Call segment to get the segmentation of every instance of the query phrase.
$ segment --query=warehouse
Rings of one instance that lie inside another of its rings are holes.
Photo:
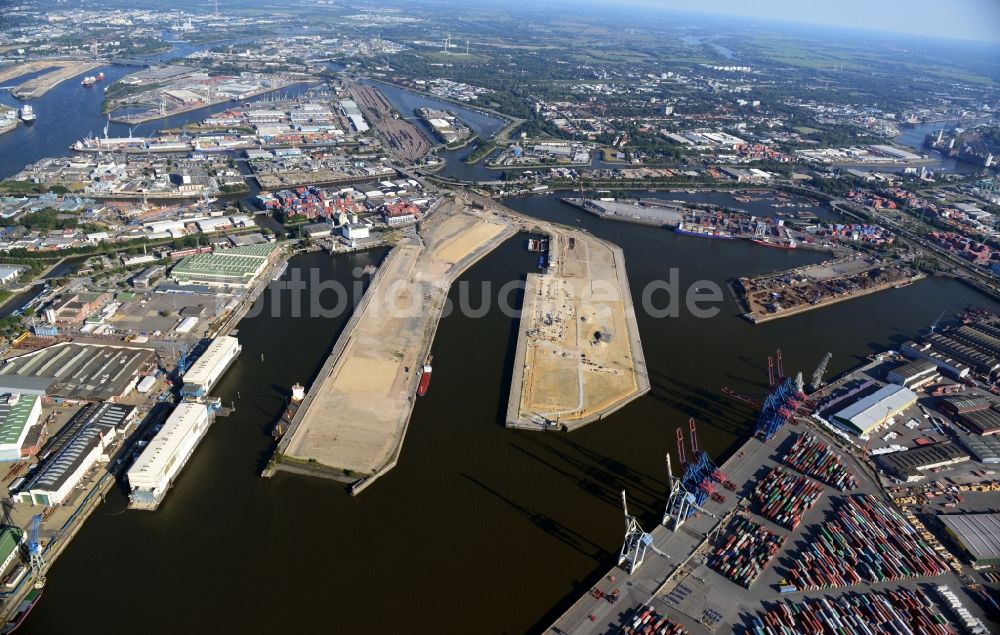
[[[978,513],[976,514],[947,514],[937,515],[938,519],[955,541],[969,556],[974,566],[986,566],[1000,564],[1000,514],[994,513]]]
[[[193,402],[180,403],[126,474],[130,488],[130,507],[151,510],[157,508],[176,476],[184,466],[213,420],[213,411],[209,405]]]
[[[852,427],[863,435],[872,431],[888,419],[893,417],[917,402],[917,395],[908,388],[890,383],[869,395],[860,399],[833,415],[834,419]]]
[[[909,388],[915,388],[929,383],[933,381],[938,377],[937,366],[931,361],[924,359],[911,361],[889,371],[887,379],[890,383]]]
[[[0,530],[0,573],[4,573],[10,565],[20,554],[20,546],[25,538],[23,531],[17,527],[2,527]]]
[[[180,284],[196,284],[227,287],[246,287],[251,285],[264,271],[277,247],[277,243],[264,243],[237,247],[211,253],[193,255],[182,259],[171,271],[170,277]]]
[[[141,371],[149,369],[155,363],[154,350],[147,348],[84,344],[72,342],[59,343],[18,357],[9,358],[0,369],[0,393],[15,393],[92,401],[104,401],[115,400],[125,396],[133,389],[136,378]]]
[[[969,375],[971,367],[967,364],[937,350],[928,342],[919,342],[908,341],[901,346],[901,353],[912,359],[925,359],[935,364],[941,373],[945,374],[954,379],[961,379]]]
[[[19,502],[43,505],[58,505],[67,500],[75,487],[80,483],[87,472],[99,461],[109,460],[106,451],[119,437],[123,437],[131,424],[136,411],[135,407],[105,402],[100,404],[86,406],[56,435],[44,449],[41,466],[20,488],[16,496]]]
[[[211,342],[204,352],[183,376],[184,383],[180,393],[184,396],[200,397],[207,395],[216,384],[239,354],[242,349],[237,338],[230,336],[220,336]]]
[[[7,394],[0,397],[0,462],[18,461],[22,458],[24,445],[29,429],[38,422],[41,412],[41,398],[36,395]]]
[[[988,409],[991,404],[990,400],[982,396],[970,395],[956,395],[941,398],[938,408],[940,411],[952,416],[957,416],[977,411]]]
[[[903,481],[914,481],[922,479],[925,471],[970,460],[970,455],[949,441],[916,447],[905,451],[879,455],[876,460],[888,473]]]
[[[969,431],[978,435],[995,435],[1000,433],[1000,411],[992,407],[962,414],[958,418],[959,422]]]
[[[1000,436],[962,436],[959,440],[977,462],[987,464],[1000,464]]]

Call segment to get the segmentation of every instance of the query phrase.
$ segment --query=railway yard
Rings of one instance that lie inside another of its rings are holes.
[[[893,288],[907,285],[924,277],[915,267],[908,263],[890,262],[874,258],[853,255],[846,257],[759,276],[739,278],[732,284],[743,305],[744,317],[755,323],[762,323]]]
[[[426,155],[432,148],[431,143],[415,125],[404,119],[397,118],[395,110],[377,88],[363,84],[353,83],[350,88],[358,103],[369,121],[373,122],[375,127],[384,138],[391,153],[398,158],[407,161],[417,161]]]

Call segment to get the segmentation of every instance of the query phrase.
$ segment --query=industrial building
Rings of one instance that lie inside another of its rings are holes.
[[[0,462],[19,461],[24,455],[24,445],[30,428],[38,422],[41,412],[41,398],[36,395],[21,395],[16,393],[0,396]]]
[[[1000,370],[1000,340],[984,333],[970,325],[930,334],[918,344],[910,342],[903,345],[903,352],[910,355],[910,348],[915,352],[920,351],[924,353],[934,351],[945,357],[957,360],[971,367],[974,372],[989,376]]]
[[[207,395],[216,384],[239,354],[242,349],[237,338],[230,336],[220,336],[211,342],[204,352],[183,376],[184,383],[181,392],[182,396],[199,397]]]
[[[988,408],[961,414],[958,419],[961,424],[972,433],[983,436],[1000,434],[1000,412],[995,408]]]
[[[1000,514],[994,513],[976,513],[974,514],[942,514],[937,517],[949,534],[955,541],[969,556],[974,566],[986,566],[1000,564]]]
[[[0,529],[0,573],[2,573],[17,559],[20,554],[20,545],[25,540],[25,535],[21,528],[5,526]]]
[[[954,379],[962,379],[970,374],[971,368],[967,363],[953,358],[937,349],[929,342],[920,342],[908,341],[901,346],[901,353],[912,359],[925,359],[935,364],[941,373],[945,374]]]
[[[134,288],[139,289],[148,289],[153,281],[162,276],[165,272],[165,267],[158,265],[144,269],[131,278],[131,283]]]
[[[954,417],[973,412],[988,409],[991,404],[990,400],[982,396],[970,395],[954,395],[943,397],[938,406],[938,410]]]
[[[119,438],[125,436],[137,409],[133,406],[105,402],[86,406],[44,447],[41,465],[18,489],[16,499],[20,502],[42,505],[59,505],[65,501],[90,469],[100,461],[106,461],[110,458],[107,453],[109,447],[113,446]]]
[[[888,419],[893,417],[917,402],[917,395],[908,388],[890,383],[875,392],[856,401],[833,415],[834,419],[855,429],[862,435],[867,434],[884,423]]]
[[[159,432],[151,441],[127,472],[127,477],[130,488],[130,507],[141,509],[156,509],[172,484],[176,476],[184,466],[212,422],[214,413],[210,405],[194,402],[183,402],[176,407]]]
[[[935,380],[938,376],[937,366],[931,361],[924,359],[920,359],[903,364],[889,371],[887,375],[887,379],[890,383],[912,389],[929,383]]]
[[[264,271],[278,247],[276,243],[266,243],[235,247],[225,250],[189,256],[181,260],[170,272],[170,277],[180,285],[196,284],[218,287],[234,287],[241,288],[251,286]]]
[[[0,266],[0,284],[7,284],[14,281],[21,273],[23,269],[22,267],[14,266]]]
[[[970,460],[970,455],[951,442],[943,442],[918,447],[903,451],[879,455],[876,461],[889,473],[902,481],[914,481],[922,479],[925,471]]]
[[[986,464],[1000,464],[1000,436],[964,436],[960,437],[960,442],[969,452],[976,461]]]
[[[0,369],[0,394],[9,393],[44,396],[60,399],[75,399],[87,401],[104,401],[115,400],[125,396],[133,389],[137,375],[142,371],[150,369],[155,362],[155,351],[150,348],[129,347],[63,342],[23,355],[7,359]]]
[[[110,296],[105,293],[84,292],[65,296],[56,301],[45,313],[48,321],[55,323],[74,324],[79,325],[89,316],[99,311],[104,303]]]

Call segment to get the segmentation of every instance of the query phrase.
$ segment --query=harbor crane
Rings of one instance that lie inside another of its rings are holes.
[[[931,324],[930,329],[931,334],[935,333],[936,329],[938,326],[941,320],[945,314],[945,310],[942,310],[936,320]]]
[[[681,527],[690,515],[692,510],[696,510],[716,519],[716,515],[700,506],[692,493],[688,492],[682,483],[682,479],[674,476],[672,472],[672,467],[669,452],[666,456],[668,475],[668,480],[670,484],[670,493],[661,523],[664,527],[668,527],[675,531]]]
[[[32,571],[41,578],[42,571],[45,565],[44,557],[40,539],[40,529],[43,516],[40,513],[32,517],[29,527],[28,536],[26,547],[29,564]]]
[[[832,352],[827,352],[821,360],[814,371],[811,378],[811,387],[814,391],[819,389],[822,385],[823,381],[823,377],[826,373],[827,367],[832,357]]]
[[[681,428],[677,427],[676,434],[677,446],[680,463],[682,467],[687,463],[685,454],[683,433]]]
[[[652,544],[652,536],[641,528],[636,518],[628,513],[626,494],[624,488],[621,493],[625,518],[625,538],[619,558],[618,563],[628,574],[635,572],[641,565],[644,559],[646,550]]]

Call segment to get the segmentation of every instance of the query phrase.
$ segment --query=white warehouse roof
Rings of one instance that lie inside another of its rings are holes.
[[[893,384],[884,386],[874,393],[862,398],[833,415],[837,419],[847,422],[863,434],[883,422],[886,418],[897,414],[902,410],[916,402],[917,394],[905,387]]]
[[[177,407],[128,471],[127,475],[130,487],[156,488],[165,477],[169,478],[169,471],[177,461],[177,455],[183,453],[184,443],[192,432],[201,421],[209,416],[209,409],[208,405],[192,402],[182,402]]]
[[[237,338],[230,336],[221,336],[213,340],[206,350],[183,376],[184,382],[194,384],[208,384],[213,382],[222,371],[224,366],[230,362],[235,355],[234,350],[240,348]]]

